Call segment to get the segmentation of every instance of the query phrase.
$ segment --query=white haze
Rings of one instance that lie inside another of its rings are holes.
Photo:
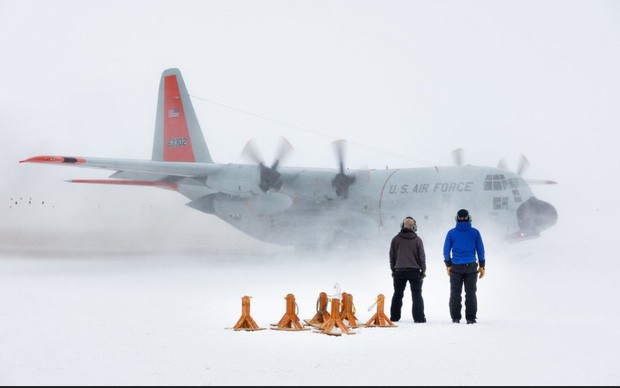
[[[0,132],[5,145],[0,159],[3,181],[0,190],[0,385],[120,384],[275,385],[553,384],[616,385],[620,382],[617,352],[620,293],[616,285],[615,217],[619,214],[617,153],[620,91],[620,4],[610,1],[329,1],[169,1],[0,1]],[[147,188],[105,187],[65,183],[69,178],[107,178],[107,171],[18,164],[19,159],[45,154],[150,159],[158,83],[161,71],[172,66],[181,69],[192,99],[211,154],[216,162],[244,162],[239,152],[254,137],[268,163],[282,134],[295,148],[286,166],[337,167],[330,142],[348,139],[347,165],[352,168],[416,167],[452,164],[451,150],[464,147],[466,163],[495,166],[502,156],[514,170],[522,152],[530,162],[526,178],[556,180],[556,186],[532,186],[536,196],[558,208],[559,222],[536,240],[510,245],[487,239],[488,275],[479,284],[480,323],[475,327],[450,325],[447,305],[448,285],[441,260],[442,231],[419,230],[428,253],[429,271],[424,287],[428,324],[415,326],[405,311],[397,329],[363,329],[351,337],[335,338],[313,334],[266,331],[250,333],[227,330],[240,316],[240,297],[251,294],[253,318],[264,327],[281,319],[285,294],[295,293],[302,319],[313,315],[317,295],[338,283],[355,297],[360,321],[371,317],[367,309],[379,292],[392,296],[385,249],[309,254],[251,239],[217,219],[185,207],[186,199],[174,192]]]

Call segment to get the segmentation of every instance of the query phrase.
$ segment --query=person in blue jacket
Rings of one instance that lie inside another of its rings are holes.
[[[462,307],[461,300],[462,289],[465,288],[465,317],[468,324],[476,323],[477,306],[476,285],[478,278],[483,278],[485,271],[485,250],[480,232],[471,226],[471,218],[467,209],[461,209],[457,212],[456,221],[456,227],[447,232],[443,251],[445,264],[447,268],[447,273],[450,278],[451,291],[449,301],[450,313],[453,323],[459,323],[462,317],[461,312]]]

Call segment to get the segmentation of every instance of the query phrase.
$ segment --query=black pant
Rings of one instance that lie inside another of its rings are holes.
[[[391,315],[390,320],[397,321],[401,319],[401,310],[403,302],[404,291],[409,280],[412,296],[412,313],[414,322],[424,322],[426,321],[424,313],[424,302],[422,296],[422,286],[423,282],[421,274],[421,270],[417,269],[412,270],[400,271],[395,271],[393,277],[394,292],[391,304]]]
[[[477,262],[465,264],[453,264],[451,267],[451,275],[450,277],[451,291],[449,303],[451,319],[456,320],[460,320],[462,316],[461,313],[462,305],[461,303],[462,299],[461,295],[464,284],[465,292],[465,316],[467,321],[471,321],[476,320],[477,308],[476,285],[478,277],[478,273]]]

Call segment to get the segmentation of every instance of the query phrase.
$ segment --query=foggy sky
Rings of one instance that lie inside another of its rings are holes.
[[[185,209],[182,196],[149,188],[100,187],[65,183],[66,178],[106,178],[111,172],[93,170],[17,164],[20,159],[44,154],[151,159],[158,82],[163,69],[177,66],[182,72],[190,94],[218,103],[192,99],[212,157],[217,162],[243,162],[239,152],[250,138],[255,138],[267,162],[271,161],[279,135],[285,135],[296,151],[284,164],[291,166],[337,167],[330,143],[340,138],[349,140],[347,166],[354,168],[416,167],[452,164],[451,150],[465,148],[465,163],[495,166],[502,156],[514,170],[521,152],[527,156],[531,164],[524,177],[558,180],[558,187],[532,187],[538,197],[557,206],[561,223],[574,216],[594,234],[611,225],[610,216],[618,213],[616,144],[618,139],[620,75],[620,4],[610,1],[332,1],[328,2],[306,1],[0,1],[0,73],[4,76],[0,93],[0,129],[5,145],[0,167],[5,181],[2,185],[3,215],[14,227],[40,226],[40,218],[7,209],[12,196],[30,196],[60,205],[53,222],[88,222],[94,211],[119,212],[108,220],[115,225],[118,214],[135,214],[150,205],[172,220],[180,217],[185,224],[206,218],[220,227],[223,222]],[[264,120],[240,111],[271,118]]]

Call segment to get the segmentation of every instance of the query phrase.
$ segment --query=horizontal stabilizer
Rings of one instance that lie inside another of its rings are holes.
[[[73,179],[66,182],[75,183],[105,184],[117,185],[140,186],[146,186],[157,187],[175,191],[179,190],[178,189],[178,184],[165,182],[153,181],[124,180],[111,180],[107,179],[101,180],[91,179],[93,180],[81,179]]]
[[[117,171],[110,175],[109,178],[118,179],[134,180],[145,181],[163,181],[171,175],[166,174],[150,173],[136,172],[128,171],[124,171],[120,170],[122,171]]]

